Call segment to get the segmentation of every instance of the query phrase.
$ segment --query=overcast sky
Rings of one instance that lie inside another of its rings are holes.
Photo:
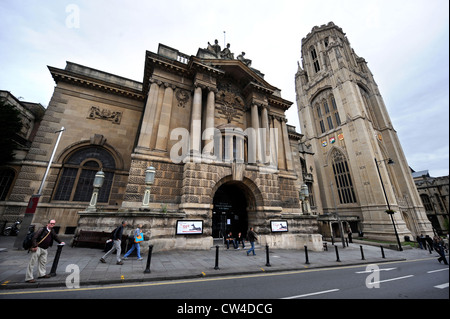
[[[143,79],[145,50],[157,52],[158,44],[162,43],[194,56],[198,49],[217,39],[223,48],[225,43],[230,43],[230,49],[236,56],[244,50],[253,67],[264,73],[266,81],[282,90],[282,97],[295,103],[287,113],[288,124],[295,125],[299,132],[294,78],[300,58],[301,39],[315,26],[332,21],[343,29],[357,55],[366,59],[378,85],[410,166],[416,171],[428,170],[432,176],[449,175],[449,0],[443,0],[299,0],[254,1],[246,0],[185,0],[166,0],[130,1],[106,0],[64,1],[0,0],[0,89],[9,91],[25,101],[38,102],[45,106],[49,103],[55,85],[46,65],[62,68],[69,61],[139,81]]]

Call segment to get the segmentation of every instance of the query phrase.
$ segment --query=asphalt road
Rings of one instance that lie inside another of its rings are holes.
[[[449,299],[449,267],[438,263],[435,258],[386,263],[375,265],[364,265],[302,270],[298,271],[273,273],[264,273],[255,275],[202,278],[198,279],[119,285],[83,287],[79,289],[25,289],[0,292],[0,299],[18,299],[23,298],[38,299],[42,298],[47,299],[57,298],[62,299],[82,298],[87,299],[96,299],[101,298],[112,299],[116,298],[179,299],[171,303],[182,311],[202,311],[202,308],[189,308],[192,302],[199,306],[199,302],[190,299],[220,299],[220,306],[209,311],[224,312],[232,311],[232,306],[241,301],[257,300],[263,301],[260,307],[252,310],[269,311],[270,299],[287,299],[291,300],[302,299]],[[239,311],[236,307],[233,311]]]

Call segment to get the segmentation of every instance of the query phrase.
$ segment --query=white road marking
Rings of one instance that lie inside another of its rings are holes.
[[[435,286],[433,287],[441,289],[448,288],[449,287],[449,283],[445,283],[445,284]]]
[[[447,268],[443,268],[445,269],[441,269],[430,271],[426,272],[428,273],[432,273],[442,271],[446,271],[450,270]]]
[[[382,269],[374,270],[374,271],[368,270],[358,272],[354,272],[358,274],[367,273],[371,273],[375,271],[377,271],[388,271],[393,270],[398,268],[384,268],[386,269]]]
[[[339,289],[331,289],[333,290],[329,290],[317,292],[306,294],[294,296],[282,298],[280,299],[294,299],[306,297],[316,295],[328,293],[333,292],[339,291]]]
[[[386,282],[392,281],[399,280],[415,276],[413,275],[409,275],[407,276],[399,277],[383,280],[377,282],[373,282],[367,283],[373,285],[381,283]]]

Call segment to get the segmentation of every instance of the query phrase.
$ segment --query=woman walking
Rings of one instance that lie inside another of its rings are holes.
[[[127,258],[136,248],[137,254],[137,258],[138,260],[142,260],[143,259],[140,254],[140,242],[143,241],[144,236],[141,229],[140,229],[142,226],[142,224],[138,224],[138,226],[134,232],[134,242],[132,246],[129,251],[125,254],[123,259],[127,259]]]

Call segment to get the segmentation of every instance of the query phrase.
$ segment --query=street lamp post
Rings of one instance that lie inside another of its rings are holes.
[[[376,164],[377,170],[381,183],[383,191],[388,208],[388,210],[386,210],[386,213],[389,214],[393,225],[396,238],[398,246],[398,250],[401,251],[403,250],[401,246],[400,240],[398,234],[395,223],[393,218],[393,214],[396,213],[392,210],[391,210],[390,206],[385,189],[384,185],[379,168],[378,164],[382,162],[387,161],[387,164],[394,164],[394,162],[391,158],[385,159],[378,161],[374,158]]]
[[[149,168],[148,166],[145,172],[145,190],[142,204],[141,209],[144,210],[149,210],[150,195],[151,185],[153,185],[155,177],[155,173],[156,171],[154,167],[150,166]]]
[[[311,211],[309,201],[309,192],[308,187],[306,184],[302,184],[301,189],[299,193],[300,200],[302,201],[302,207],[303,213],[309,215]]]
[[[96,211],[96,205],[97,205],[99,189],[102,187],[104,180],[105,176],[104,172],[101,170],[96,173],[93,184],[94,190],[91,198],[90,203],[87,209],[89,211]]]

